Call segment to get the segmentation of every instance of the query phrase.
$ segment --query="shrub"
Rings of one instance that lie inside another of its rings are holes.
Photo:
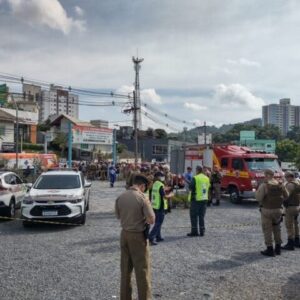
[[[177,194],[177,195],[175,194],[171,199],[172,203],[174,207],[179,206],[186,208],[189,206],[188,195],[186,194]]]

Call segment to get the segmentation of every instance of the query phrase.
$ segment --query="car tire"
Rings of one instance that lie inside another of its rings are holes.
[[[239,191],[236,187],[232,186],[234,187],[230,187],[229,192],[230,201],[235,204],[240,204],[241,202],[241,198],[239,192]]]
[[[15,216],[16,212],[15,200],[13,199],[12,198],[9,204],[9,207],[7,209],[7,217],[12,218],[16,217]]]
[[[85,224],[86,220],[86,212],[84,212],[81,216],[79,220],[78,224],[83,225]]]

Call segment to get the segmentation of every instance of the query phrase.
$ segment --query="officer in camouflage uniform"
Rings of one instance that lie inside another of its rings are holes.
[[[215,203],[212,204],[218,206],[220,205],[221,191],[221,185],[222,175],[218,167],[216,166],[214,166],[213,171],[210,178],[211,182],[212,194],[211,199],[212,201],[214,195],[215,199]]]
[[[256,198],[260,205],[261,217],[262,229],[264,236],[264,238],[267,249],[261,252],[262,255],[269,256],[275,256],[275,254],[280,255],[281,253],[281,231],[280,224],[282,220],[282,214],[283,212],[282,207],[284,199],[288,198],[288,193],[284,186],[276,180],[274,178],[274,172],[268,168],[264,173],[265,175],[265,181],[259,187],[256,193]],[[275,242],[275,252],[274,254],[273,241],[273,235]]]
[[[286,245],[281,248],[287,250],[294,250],[295,246],[300,248],[299,237],[299,229],[298,218],[299,214],[300,186],[299,182],[295,178],[294,174],[288,171],[285,175],[287,181],[286,188],[289,193],[289,197],[284,201],[285,211],[285,223],[288,237],[288,241]]]

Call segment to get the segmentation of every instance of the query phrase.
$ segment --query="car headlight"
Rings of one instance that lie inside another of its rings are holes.
[[[67,201],[71,203],[74,204],[79,203],[83,201],[83,199],[81,198],[77,198],[79,199],[72,199]]]
[[[259,185],[258,184],[257,180],[251,180],[251,184],[253,188],[255,188]]]
[[[22,204],[33,204],[34,200],[31,198],[32,197],[28,195],[24,197],[22,202],[24,203]]]

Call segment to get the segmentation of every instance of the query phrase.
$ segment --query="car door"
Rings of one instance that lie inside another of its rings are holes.
[[[10,174],[10,185],[12,190],[15,197],[16,204],[18,204],[20,201],[22,197],[22,188],[20,184],[20,179],[18,178],[17,180],[17,176],[14,174]]]
[[[88,206],[89,197],[89,193],[90,189],[84,185],[86,185],[86,182],[83,174],[81,172],[81,176],[82,186],[84,190],[84,195],[86,206]]]

